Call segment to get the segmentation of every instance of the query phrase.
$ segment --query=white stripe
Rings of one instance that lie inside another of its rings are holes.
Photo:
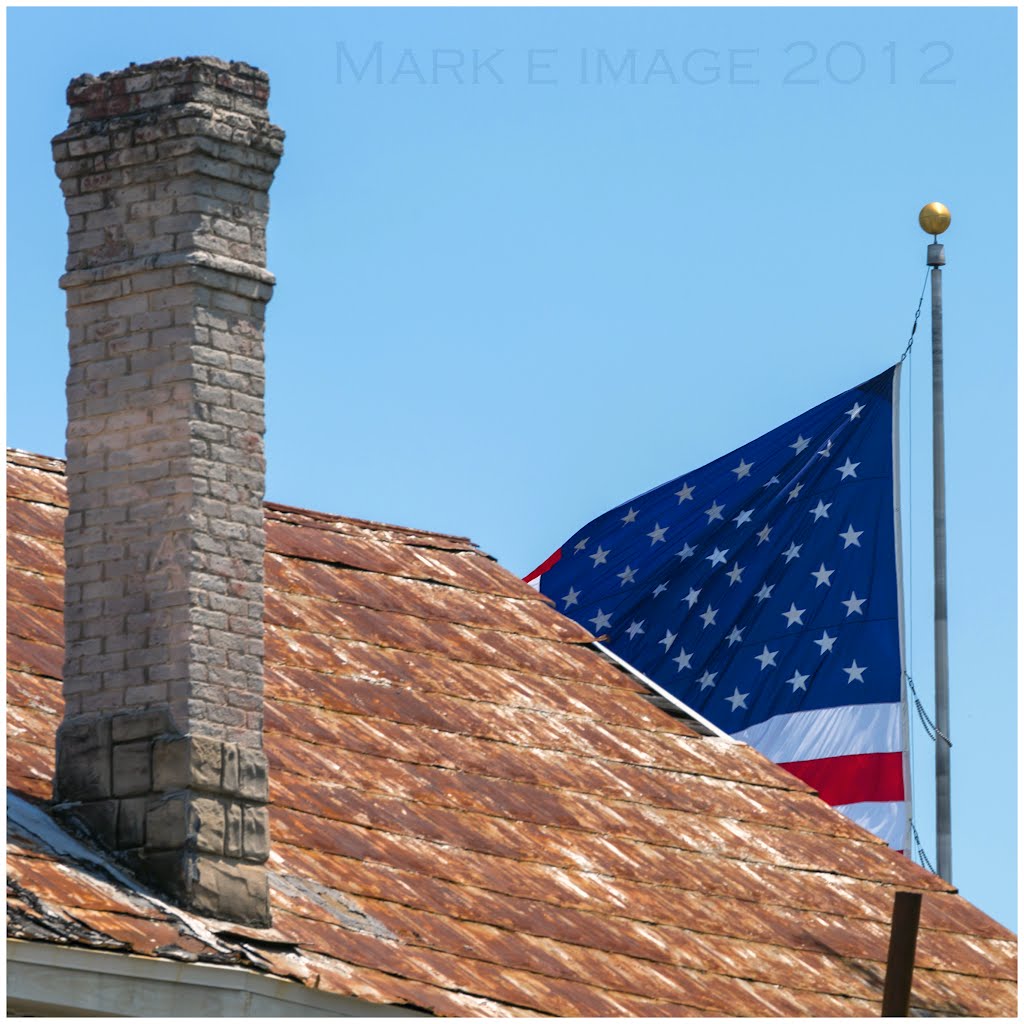
[[[539,592],[540,590],[540,582],[543,574],[536,577],[527,584]]]
[[[901,708],[899,703],[846,706],[783,714],[733,734],[734,738],[751,745],[777,764],[850,755],[901,751]]]
[[[908,851],[904,843],[906,827],[906,805],[904,801],[892,802],[865,802],[842,805],[837,805],[833,808],[839,811],[859,825],[883,839],[894,849]]]

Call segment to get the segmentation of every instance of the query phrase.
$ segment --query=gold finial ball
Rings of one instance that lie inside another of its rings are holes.
[[[919,214],[919,223],[923,230],[929,234],[936,236],[946,231],[951,222],[951,213],[943,203],[934,202],[923,207]]]

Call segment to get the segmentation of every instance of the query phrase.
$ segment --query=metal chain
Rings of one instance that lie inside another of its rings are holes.
[[[916,332],[922,308],[924,295],[926,290],[930,272],[930,267],[926,273],[917,309],[915,314],[913,326],[905,349],[900,358],[900,363],[904,362],[911,350]]]
[[[949,747],[953,746],[951,740],[944,734],[940,731],[925,711],[922,703],[919,698],[911,676],[907,674],[907,682],[912,695],[913,695],[915,707],[926,732],[931,740],[935,741],[937,737],[941,738]]]
[[[935,875],[935,870],[923,848],[920,838],[913,820],[910,823],[917,851],[918,856],[923,864]]]

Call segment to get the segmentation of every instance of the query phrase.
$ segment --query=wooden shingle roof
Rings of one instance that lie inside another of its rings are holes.
[[[1015,1016],[1016,938],[942,882],[826,806],[809,788],[744,745],[697,733],[647,703],[638,684],[591,648],[592,637],[466,540],[267,505],[265,747],[271,770],[271,880],[273,929],[263,933],[179,913],[134,882],[111,856],[78,843],[42,814],[51,792],[54,735],[61,713],[63,463],[19,452],[8,453],[8,636],[9,936],[159,957],[236,964],[332,992],[449,1015],[878,1016],[894,893],[899,888],[925,892],[912,1003],[917,1013]]]

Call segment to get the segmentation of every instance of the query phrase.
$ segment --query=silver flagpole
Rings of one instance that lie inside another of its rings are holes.
[[[942,203],[930,203],[919,214],[919,224],[934,239],[927,249],[927,262],[931,268],[931,282],[933,433],[934,574],[934,609],[936,740],[936,818],[938,874],[948,882],[952,881],[951,793],[949,703],[946,556],[946,514],[945,491],[943,371],[942,268],[945,264],[944,246],[938,242],[938,236],[948,228],[952,216]]]

